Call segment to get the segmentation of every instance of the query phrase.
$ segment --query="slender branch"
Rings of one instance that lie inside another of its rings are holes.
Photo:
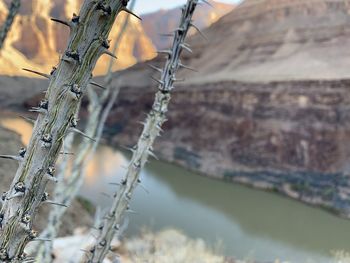
[[[108,116],[115,102],[119,92],[120,84],[120,78],[116,87],[113,87],[111,82],[112,78],[112,70],[115,60],[111,57],[109,64],[107,73],[105,78],[104,89],[102,93],[98,96],[92,89],[88,89],[88,95],[90,103],[89,108],[89,115],[84,134],[95,139],[95,141],[87,140],[83,140],[80,144],[76,152],[76,156],[70,173],[66,180],[63,180],[66,169],[66,164],[64,163],[60,170],[60,180],[54,192],[54,200],[69,206],[77,195],[83,183],[85,169],[95,152],[102,135],[104,126]],[[40,237],[54,239],[58,234],[59,229],[61,225],[60,222],[67,208],[60,206],[56,206],[50,211],[48,226]],[[41,243],[32,247],[33,251],[37,251],[36,261],[43,263],[51,263],[52,244]],[[112,50],[112,54],[117,54],[117,50],[120,44],[122,37],[126,31],[129,21],[130,14],[127,14],[116,40]],[[133,10],[136,0],[130,0],[130,10]],[[72,144],[72,140],[65,142],[70,149]]]
[[[24,158],[19,167],[9,190],[6,195],[0,214],[1,221],[0,228],[0,262],[22,262],[26,257],[24,250],[28,242],[37,240],[32,233],[36,232],[32,228],[34,219],[38,209],[45,199],[45,189],[47,184],[53,176],[54,166],[61,151],[62,144],[70,128],[76,126],[75,118],[83,95],[90,81],[92,71],[99,57],[106,52],[108,36],[117,15],[124,9],[129,0],[105,0],[101,2],[85,0],[82,6],[79,16],[73,17],[70,29],[70,36],[67,49],[61,59],[58,68],[52,73],[44,104],[37,109],[38,115],[30,142]]]
[[[2,27],[0,31],[0,50],[2,49],[7,36],[11,28],[15,18],[19,11],[21,4],[21,0],[13,0],[11,3],[8,13],[8,14]]]
[[[135,188],[140,182],[139,176],[141,170],[147,161],[150,154],[152,154],[152,147],[155,140],[160,134],[161,128],[166,119],[166,114],[170,100],[176,73],[180,66],[180,56],[184,48],[185,40],[187,34],[191,26],[192,17],[199,0],[188,0],[186,5],[182,10],[182,14],[179,27],[175,33],[173,44],[171,50],[167,53],[168,59],[163,70],[163,73],[160,81],[159,90],[156,94],[153,106],[147,118],[141,135],[136,146],[133,149],[133,154],[124,179],[114,199],[112,206],[109,211],[104,217],[99,233],[98,239],[91,250],[91,257],[87,262],[94,263],[102,262],[108,253],[110,248],[111,241],[118,232],[124,214],[128,209],[130,212],[129,203]]]

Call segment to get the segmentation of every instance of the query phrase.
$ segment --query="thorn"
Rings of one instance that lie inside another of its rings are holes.
[[[137,15],[127,8],[125,7],[124,7],[120,10],[123,11],[135,17],[141,21],[142,21],[142,18]]]
[[[93,141],[94,142],[96,142],[96,139],[92,138],[83,132],[79,130],[76,128],[71,127],[71,128],[68,129],[72,132],[74,132],[80,135]]]
[[[208,39],[196,25],[191,22],[190,25],[192,27],[206,40],[208,40]]]
[[[42,238],[36,238],[31,241],[33,241],[48,242],[52,242],[52,239]]]
[[[159,35],[159,36],[164,37],[173,37],[176,35],[173,33],[162,33],[160,34]]]
[[[133,153],[134,153],[136,149],[129,147],[121,145],[121,149],[122,148]]]
[[[197,72],[199,71],[195,69],[188,66],[184,65],[181,63],[179,63],[179,66],[185,69],[191,70],[192,71]]]
[[[46,179],[55,183],[58,183],[58,179],[55,177],[51,175],[47,174],[45,176]]]
[[[133,210],[129,209],[127,209],[127,212],[130,213],[135,214],[139,214],[139,213]]]
[[[151,193],[140,183],[139,185],[141,188],[142,189],[148,194]]]
[[[108,198],[112,198],[109,194],[102,192],[100,192],[101,195],[107,197]]]
[[[171,56],[172,55],[172,51],[170,50],[160,50],[156,52],[159,54],[165,54]]]
[[[31,112],[34,112],[42,114],[46,114],[47,112],[48,111],[44,109],[39,107],[33,107],[33,108],[28,110]]]
[[[65,152],[61,152],[58,154],[65,155],[74,155],[74,153]]]
[[[159,159],[150,149],[148,152],[149,155],[159,161]]]
[[[103,53],[110,56],[115,59],[118,59],[113,53],[107,50],[106,49]]]
[[[150,68],[155,70],[161,73],[163,73],[163,70],[151,64],[148,64],[147,62],[147,66],[150,67]]]
[[[142,121],[138,121],[136,122],[142,125],[142,126],[146,126],[146,122]]]
[[[51,200],[47,200],[42,203],[47,203],[47,204],[59,206],[68,208],[68,206],[64,204],[55,202]]]
[[[0,158],[4,159],[8,159],[17,161],[19,162],[23,160],[23,157],[19,156],[9,155],[0,155]]]
[[[179,79],[173,78],[172,81],[175,82],[183,82],[187,79]]]
[[[191,48],[186,45],[187,44],[182,43],[181,45],[180,43],[180,47],[192,54],[193,52]]]
[[[121,165],[120,167],[125,170],[128,170],[130,166],[125,165]]]
[[[113,182],[109,183],[109,185],[114,185],[119,186],[123,185],[120,183],[116,183]]]
[[[34,124],[36,120],[23,116],[18,116],[21,118],[33,124]]]
[[[163,86],[164,84],[164,82],[153,77],[153,76],[149,77],[154,81]]]
[[[25,68],[22,68],[22,70],[28,72],[41,76],[45,78],[50,79],[50,75],[36,71]]]
[[[18,197],[23,197],[24,196],[24,192],[18,192],[12,195],[13,196],[6,197],[6,200],[11,200]]]
[[[206,0],[201,0],[202,2],[208,5],[213,8],[215,7],[208,1]]]
[[[104,90],[106,90],[106,88],[99,84],[95,82],[91,81],[90,80],[90,84],[94,86],[98,87]]]
[[[51,18],[52,21],[55,22],[68,26],[70,28],[71,28],[71,24],[69,22],[54,18]]]

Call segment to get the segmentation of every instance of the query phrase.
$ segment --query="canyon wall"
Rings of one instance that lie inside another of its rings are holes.
[[[274,82],[260,84],[237,82],[220,82],[197,87],[189,85],[179,87],[174,94],[166,124],[162,136],[156,143],[155,150],[161,159],[179,164],[187,168],[215,178],[238,182],[259,188],[276,191],[311,204],[322,206],[346,216],[350,216],[350,162],[350,96],[348,90],[350,80],[338,81],[308,81]],[[120,95],[117,105],[110,116],[106,130],[114,144],[133,146],[142,127],[137,121],[142,121],[152,105],[154,91],[150,87],[143,89],[126,86]]]

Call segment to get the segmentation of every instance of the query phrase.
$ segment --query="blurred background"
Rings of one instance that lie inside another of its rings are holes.
[[[199,255],[208,262],[250,262],[265,263],[278,262],[317,263],[346,262],[350,248],[350,183],[349,179],[350,131],[350,48],[350,0],[230,0],[210,2],[212,6],[201,5],[196,12],[195,23],[205,34],[206,40],[194,30],[188,40],[194,53],[183,53],[182,62],[199,72],[180,71],[177,78],[185,80],[176,86],[164,132],[155,145],[155,151],[160,160],[152,160],[142,174],[144,189],[139,186],[131,206],[138,213],[127,215],[127,229],[123,235],[125,262],[167,262],[158,260],[151,253],[132,258],[146,249],[139,244],[165,244],[169,258],[183,248],[187,260],[182,262],[198,262],[191,259],[193,253]],[[57,246],[66,248],[70,236],[92,225],[94,207],[107,208],[112,201],[100,192],[112,192],[114,186],[109,184],[120,180],[130,155],[120,147],[134,145],[141,130],[139,123],[151,107],[156,87],[150,77],[155,75],[146,63],[162,67],[165,59],[155,51],[170,47],[171,39],[161,36],[176,29],[180,13],[179,6],[186,1],[157,1],[137,0],[136,12],[142,17],[142,21],[132,17],[117,54],[118,59],[114,66],[113,84],[122,76],[124,84],[107,121],[103,140],[87,170],[83,188],[78,199],[69,210]],[[24,67],[48,73],[58,63],[60,55],[64,51],[69,32],[63,26],[52,23],[50,17],[66,19],[77,13],[83,0],[24,0],[0,56],[0,153],[16,152],[20,146],[28,144],[32,126],[18,115],[29,116],[25,109],[38,104],[49,82],[20,69]],[[0,160],[0,191],[6,191],[17,165]],[[97,81],[101,80],[107,69],[108,57],[101,57],[94,72]],[[4,22],[10,0],[0,0],[0,22]],[[116,22],[110,35],[111,43],[116,40],[124,14]],[[83,101],[81,121],[87,118],[87,101]]]

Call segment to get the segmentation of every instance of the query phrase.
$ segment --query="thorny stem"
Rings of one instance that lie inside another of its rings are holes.
[[[15,17],[19,11],[21,4],[21,0],[13,0],[11,3],[8,13],[8,14],[0,31],[0,50],[2,49],[7,36],[9,31],[10,31],[12,25],[15,18]]]
[[[104,53],[110,53],[107,51],[108,45],[107,38],[118,13],[124,10],[129,0],[106,0],[102,1],[90,0],[85,0],[80,12],[79,16],[74,16],[71,22],[65,23],[71,30],[68,46],[57,68],[51,73],[49,87],[46,93],[45,103],[41,103],[40,107],[33,109],[38,112],[38,117],[35,123],[33,133],[27,150],[20,164],[9,191],[3,197],[3,204],[0,214],[0,262],[22,262],[27,257],[23,250],[29,242],[36,239],[37,234],[32,227],[38,207],[43,203],[46,185],[53,176],[54,166],[61,151],[61,147],[64,139],[76,122],[75,118],[82,97],[90,80],[92,71],[96,64],[97,59]]]
[[[166,120],[166,114],[172,91],[175,78],[175,74],[181,65],[180,60],[180,56],[184,46],[186,36],[192,24],[192,17],[199,0],[188,0],[186,5],[182,10],[182,14],[179,27],[176,30],[172,48],[167,52],[168,58],[164,68],[162,72],[162,76],[160,81],[159,90],[156,94],[152,109],[148,115],[141,135],[136,146],[132,149],[133,153],[130,164],[127,169],[126,175],[118,191],[115,196],[112,206],[109,211],[104,217],[101,225],[99,229],[98,237],[96,242],[91,250],[92,255],[88,260],[89,263],[101,263],[110,250],[110,246],[113,238],[118,232],[124,214],[129,208],[129,203],[134,190],[139,183],[139,175],[147,160],[149,155],[152,154],[152,147],[156,137],[160,135],[162,125]]]
[[[84,139],[80,144],[76,152],[72,168],[67,179],[64,174],[67,174],[65,162],[62,163],[58,178],[60,178],[53,195],[56,202],[70,206],[75,197],[78,193],[83,183],[85,169],[92,156],[95,152],[102,135],[104,125],[118,95],[120,86],[120,80],[115,88],[111,84],[112,76],[112,68],[115,61],[112,57],[110,61],[104,84],[105,90],[98,96],[90,87],[88,90],[88,95],[90,103],[89,108],[89,116],[84,133],[90,137],[95,139],[95,141]],[[54,206],[50,212],[48,223],[47,227],[40,237],[52,239],[56,238],[61,225],[61,220],[66,210],[66,207],[60,206]],[[49,244],[41,243],[31,249],[37,251],[36,262],[47,263],[52,262],[52,252],[53,248],[52,243]],[[129,22],[130,14],[127,14],[115,42],[111,52],[116,55],[121,40],[127,28]],[[132,11],[137,0],[131,0],[129,6],[129,10]],[[69,141],[65,140],[65,144],[70,150],[74,140]],[[73,136],[69,136],[71,140]]]

